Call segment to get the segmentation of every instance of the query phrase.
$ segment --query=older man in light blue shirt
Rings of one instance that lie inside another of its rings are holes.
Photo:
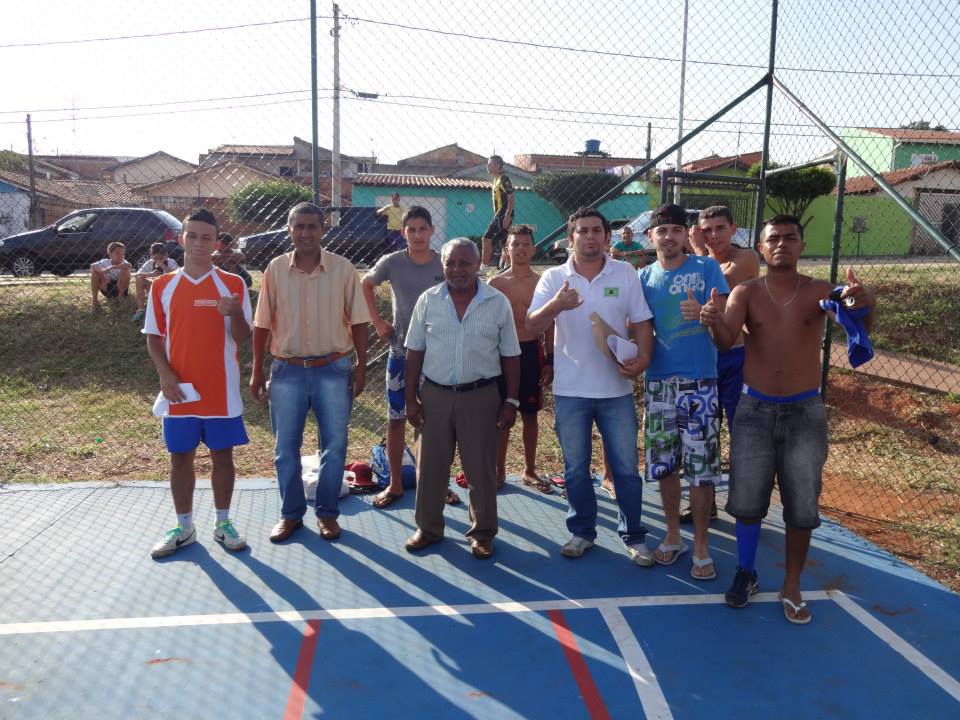
[[[467,482],[472,524],[467,533],[474,557],[485,559],[492,555],[492,540],[497,531],[496,485],[496,452],[499,432],[514,425],[518,405],[519,365],[520,349],[510,304],[504,295],[476,278],[481,258],[474,242],[460,237],[443,245],[441,256],[446,282],[424,291],[416,303],[406,338],[407,360],[406,408],[408,421],[421,432],[418,462],[415,520],[417,529],[404,545],[408,551],[418,551],[442,539],[444,500],[454,453],[458,447]],[[501,376],[507,397],[502,397],[497,383]],[[418,392],[417,378],[423,373],[423,383]]]

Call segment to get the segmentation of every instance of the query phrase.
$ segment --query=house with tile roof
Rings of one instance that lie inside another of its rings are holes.
[[[900,128],[858,127],[845,129],[842,134],[843,140],[875,170],[882,173],[924,165],[934,164],[954,160],[960,160],[960,132],[929,130],[917,130]],[[868,174],[852,161],[847,168],[848,178]]]
[[[197,165],[171,155],[163,151],[158,151],[146,156],[130,159],[107,168],[103,171],[103,179],[135,185],[139,185],[161,181],[188,173],[196,169]]]

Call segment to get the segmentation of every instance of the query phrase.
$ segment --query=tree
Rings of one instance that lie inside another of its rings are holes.
[[[245,222],[275,225],[284,222],[289,209],[298,203],[312,200],[312,194],[309,189],[298,184],[276,180],[276,181],[254,182],[231,194],[228,199],[228,204],[230,219],[234,222]]]
[[[901,129],[918,130],[930,130],[940,132],[947,132],[948,130],[946,127],[940,124],[933,126],[932,127],[930,121],[921,120],[914,121],[905,125],[900,125]]]
[[[7,150],[0,150],[0,170],[22,173],[27,171],[27,162],[23,156],[17,153]]]
[[[766,176],[766,194],[769,203],[778,214],[786,214],[801,218],[814,200],[818,197],[830,193],[836,185],[836,176],[832,170],[823,166],[817,166]],[[750,177],[759,177],[760,167],[759,163],[750,168],[749,173]],[[767,170],[780,167],[777,163],[770,162]],[[803,223],[804,227],[814,218],[810,217]]]
[[[589,206],[618,184],[620,180],[617,176],[605,173],[569,173],[551,172],[535,177],[533,185],[534,191],[556,207],[565,216],[583,206]]]

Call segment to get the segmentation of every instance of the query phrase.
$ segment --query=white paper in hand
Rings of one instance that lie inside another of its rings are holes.
[[[159,418],[167,413],[170,402],[160,391],[157,396],[153,405],[153,414]],[[199,394],[192,383],[180,383],[179,388],[186,398],[181,402],[194,402],[201,399]]]
[[[607,339],[608,346],[618,363],[622,364],[626,361],[635,358],[638,353],[638,346],[633,342],[616,335],[610,335]]]

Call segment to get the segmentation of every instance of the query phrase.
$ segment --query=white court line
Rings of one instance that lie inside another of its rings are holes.
[[[544,612],[554,610],[602,609],[609,608],[721,604],[725,602],[722,594],[633,596],[574,600],[559,600],[465,604],[452,606],[444,604],[400,607],[383,607],[277,611],[273,612],[188,615],[6,623],[0,625],[0,636],[8,636],[45,633],[225,625],[279,622],[304,622],[308,620],[352,620],[441,616],[459,616],[498,613]],[[759,593],[751,598],[751,602],[778,602],[778,593]],[[823,591],[804,592],[805,600],[830,600],[830,593]]]
[[[607,606],[599,610],[617,644],[635,686],[642,705],[645,717],[651,720],[672,720],[673,716],[654,672],[633,631],[629,626],[619,608]]]
[[[834,601],[880,639],[944,690],[956,700],[960,702],[960,683],[937,665],[841,591],[834,590],[829,592]]]

